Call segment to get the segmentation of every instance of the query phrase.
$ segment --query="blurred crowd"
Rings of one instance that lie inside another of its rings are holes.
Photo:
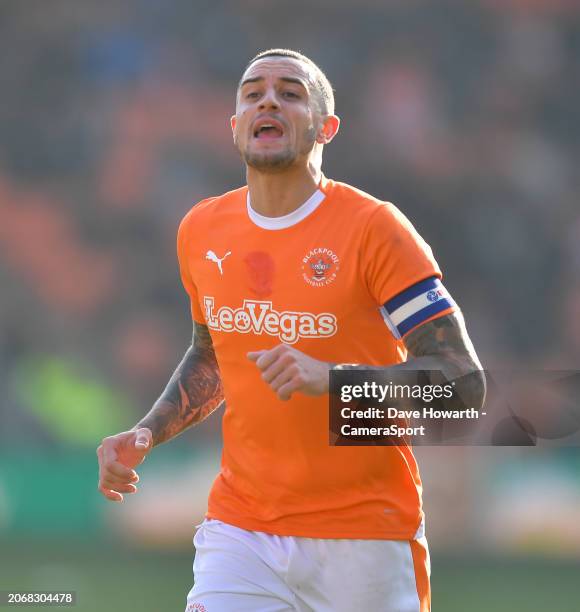
[[[319,63],[334,85],[342,132],[325,152],[325,173],[399,205],[433,247],[452,293],[464,309],[471,335],[486,367],[580,368],[580,106],[577,94],[580,71],[580,4],[575,0],[366,0],[355,2],[236,2],[128,0],[118,3],[33,2],[0,4],[0,286],[0,445],[23,439],[50,446],[56,440],[91,445],[100,434],[130,426],[156,399],[190,341],[191,329],[186,297],[180,286],[175,255],[175,234],[180,219],[195,201],[244,184],[243,168],[231,140],[229,118],[234,109],[235,88],[246,62],[259,50],[279,45],[301,50]]]

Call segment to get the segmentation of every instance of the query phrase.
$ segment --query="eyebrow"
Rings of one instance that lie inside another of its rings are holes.
[[[293,77],[278,77],[280,80],[291,83],[297,84],[301,86],[305,89],[307,89],[305,83],[301,80],[297,78]],[[253,83],[263,81],[265,77],[259,76],[253,77],[244,79],[240,85],[240,88],[249,83]]]

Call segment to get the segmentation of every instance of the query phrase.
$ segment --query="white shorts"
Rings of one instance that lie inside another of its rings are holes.
[[[199,527],[194,538],[196,552],[193,565],[194,585],[188,595],[186,612],[351,612],[355,610],[378,612],[430,612],[429,557],[425,536],[412,541],[402,540],[317,539],[274,535],[246,530],[215,520],[206,520]]]

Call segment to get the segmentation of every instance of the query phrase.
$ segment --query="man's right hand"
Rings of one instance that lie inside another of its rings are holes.
[[[152,433],[147,427],[124,432],[105,438],[97,449],[97,453],[99,465],[99,478],[98,489],[108,500],[123,502],[123,493],[134,493],[138,490],[135,484],[140,480],[133,468],[142,463],[153,446]]]

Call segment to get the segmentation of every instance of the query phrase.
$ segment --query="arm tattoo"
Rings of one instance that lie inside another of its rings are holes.
[[[446,382],[455,381],[456,392],[452,401],[459,401],[466,406],[480,409],[485,399],[485,378],[482,367],[466,329],[462,314],[458,311],[426,323],[411,332],[403,341],[411,357],[407,362],[388,367],[383,367],[360,365],[338,365],[335,369],[348,369],[394,371],[404,371],[417,370],[419,383],[419,371],[430,371],[432,384],[440,384]]]
[[[410,333],[404,341],[407,349],[415,360],[433,358],[439,361],[444,360],[443,368],[437,368],[451,375],[455,374],[459,376],[474,370],[481,370],[481,365],[479,361],[467,332],[461,312],[456,312],[426,323]]]
[[[465,406],[480,409],[484,403],[486,391],[486,384],[485,375],[472,343],[467,333],[462,313],[458,311],[426,323],[410,333],[405,340],[405,344],[409,352],[413,357],[412,362],[425,370],[440,371],[445,381],[456,381],[456,394],[453,400],[461,402]],[[434,383],[441,381],[430,381]]]
[[[165,389],[148,414],[134,428],[147,427],[152,431],[154,446],[174,437],[192,425],[200,422],[218,407],[223,399],[223,390],[219,370],[210,335],[206,326],[194,322],[194,328],[192,344],[172,376]]]

